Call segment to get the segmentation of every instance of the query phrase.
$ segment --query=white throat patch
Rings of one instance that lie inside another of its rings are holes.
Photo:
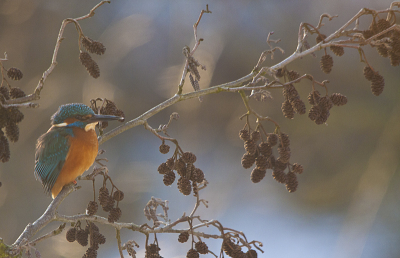
[[[91,130],[95,130],[95,126],[96,126],[98,122],[94,122],[94,123],[87,124],[85,127],[85,130],[86,132]]]

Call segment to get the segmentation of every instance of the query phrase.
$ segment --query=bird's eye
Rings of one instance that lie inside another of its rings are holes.
[[[79,115],[77,115],[74,117],[78,120],[83,120],[83,116]]]

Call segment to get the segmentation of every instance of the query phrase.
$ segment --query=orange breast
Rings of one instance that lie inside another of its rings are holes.
[[[72,182],[79,176],[83,174],[94,162],[98,152],[98,144],[97,135],[94,130],[90,130],[86,132],[84,129],[78,128],[74,128],[74,137],[69,137],[70,144],[70,148],[68,153],[63,167],[52,189],[52,197],[55,198],[62,189],[64,185],[66,185]]]

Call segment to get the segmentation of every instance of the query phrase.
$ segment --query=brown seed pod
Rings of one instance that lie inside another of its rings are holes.
[[[258,131],[253,131],[251,134],[251,139],[255,142],[257,142],[260,138],[260,132]]]
[[[178,240],[180,243],[184,243],[187,242],[188,238],[189,240],[189,234],[186,230],[185,232],[180,233],[178,239]]]
[[[6,136],[8,137],[9,141],[13,142],[17,142],[19,138],[19,128],[17,124],[13,123],[7,123],[6,126]]]
[[[327,120],[330,115],[330,114],[329,110],[323,109],[322,110],[320,116],[314,121],[317,125],[324,124]]]
[[[362,31],[362,36],[363,34],[364,39],[367,39],[373,36],[374,34],[375,33],[371,30],[370,29]]]
[[[255,160],[256,167],[261,170],[266,170],[267,168],[268,161],[266,157],[263,155],[259,155],[261,156],[258,156]]]
[[[195,248],[198,253],[203,254],[207,254],[209,250],[208,251],[208,247],[207,244],[201,241],[200,242],[196,242],[195,244]]]
[[[10,95],[11,99],[15,99],[19,98],[24,97],[26,96],[25,92],[21,89],[17,87],[15,87],[10,90]]]
[[[193,249],[190,249],[187,253],[186,257],[189,258],[199,258],[199,254],[196,250],[192,248]]]
[[[308,96],[308,100],[309,104],[313,105],[317,105],[319,103],[320,99],[320,94],[319,92],[315,90],[315,91],[310,92]]]
[[[394,30],[391,35],[389,44],[391,48],[391,52],[394,54],[400,54],[400,32],[396,30]]]
[[[116,222],[114,221],[118,221],[122,214],[122,212],[120,208],[118,207],[116,207],[111,209],[108,217],[108,221],[111,223]]]
[[[100,71],[99,67],[95,61],[93,60],[89,54],[88,52],[82,51],[80,54],[79,58],[82,64],[83,65],[84,65],[90,75],[94,78],[98,78],[100,75]]]
[[[283,96],[284,96],[286,100],[292,101],[297,98],[299,98],[299,94],[295,87],[294,88],[293,84],[288,84],[290,85],[285,85],[283,91]]]
[[[9,143],[7,139],[3,134],[1,137],[0,135],[0,158],[3,163],[8,162],[10,158],[10,154]]]
[[[391,66],[398,66],[400,63],[400,53],[392,51],[391,52],[390,50],[389,55]]]
[[[113,197],[115,201],[119,201],[123,200],[124,196],[124,192],[120,190],[118,190],[114,192]]]
[[[320,118],[320,116],[322,112],[322,108],[320,106],[316,105],[312,107],[311,108],[309,111],[308,117],[313,121],[315,121],[319,116]]]
[[[330,50],[337,56],[342,56],[344,53],[344,48],[340,46],[330,46]]]
[[[20,69],[14,67],[7,69],[7,76],[12,79],[14,80],[18,80],[22,79],[23,75],[23,74]]]
[[[242,158],[241,161],[242,167],[246,169],[250,168],[255,162],[255,156],[254,154],[252,155],[248,153],[245,153]]]
[[[116,105],[113,101],[109,100],[107,100],[106,103],[107,104],[103,107],[101,107],[100,112],[101,114],[110,115],[116,115],[116,114],[118,110],[117,106]]]
[[[256,143],[252,140],[247,140],[244,144],[244,148],[250,155],[254,155],[256,153],[257,147]]]
[[[371,89],[372,93],[376,96],[378,96],[383,92],[384,86],[384,80],[383,76],[382,76],[378,73],[377,72],[371,82]]]
[[[196,175],[196,179],[195,182],[200,183],[202,183],[205,178],[204,173],[201,169],[197,168],[194,170]]]
[[[270,133],[269,135],[268,133],[267,141],[270,147],[271,146],[275,146],[278,142],[278,135],[274,133]]]
[[[79,230],[76,230],[76,234],[75,236],[76,240],[80,245],[84,246],[88,245],[88,234],[85,230],[81,229],[77,229]]]
[[[145,256],[146,258],[148,257],[152,257],[156,258],[160,257],[159,255],[159,251],[161,250],[158,245],[154,244],[150,244],[149,246],[146,246]]]
[[[295,112],[301,115],[301,114],[305,114],[306,110],[306,107],[304,103],[300,98],[298,98],[294,99],[291,103],[291,104]]]
[[[93,237],[91,237],[91,240],[96,243],[99,244],[105,244],[106,240],[105,236],[97,231],[93,231],[95,232],[91,232],[93,233]]]
[[[267,158],[271,155],[272,155],[272,149],[270,145],[266,142],[261,142],[258,147],[260,152],[263,156]]]
[[[281,183],[286,183],[286,175],[283,170],[278,169],[274,169],[272,173],[273,178],[278,182]]]
[[[263,170],[256,167],[252,170],[250,178],[253,183],[257,183],[261,181],[265,176],[266,172],[266,170]]]
[[[160,153],[165,154],[167,154],[169,152],[170,148],[170,146],[163,143],[162,143],[159,148]]]
[[[333,104],[329,97],[325,96],[323,97],[321,97],[318,105],[323,109],[330,110],[333,106]]]
[[[369,65],[368,65],[364,67],[363,73],[365,78],[370,81],[374,78],[375,74],[375,72],[371,69]]]
[[[255,250],[251,249],[247,251],[246,254],[246,258],[257,258],[257,252]]]
[[[386,46],[382,44],[377,46],[377,51],[380,56],[385,57],[385,58],[389,56],[389,52]]]
[[[400,63],[400,53],[396,53],[396,52],[391,51],[390,50],[389,55],[391,66],[398,66]]]
[[[185,177],[187,176],[185,175],[190,176],[191,174],[195,169],[195,168],[194,164],[190,163],[189,163],[187,164],[186,165],[186,174],[182,175],[180,176],[185,176]],[[187,177],[189,179],[191,178]]]
[[[96,201],[90,201],[87,206],[86,211],[87,214],[91,216],[95,214],[96,213],[98,209],[98,205]]]
[[[222,248],[227,255],[231,257],[243,257],[244,255],[245,254],[241,251],[241,247],[236,244],[229,238],[225,238],[223,241]]]
[[[293,119],[294,117],[294,111],[292,106],[290,102],[288,101],[290,100],[287,100],[283,102],[282,105],[281,109],[283,113],[286,118]]]
[[[6,99],[4,100],[9,100],[10,98],[10,92],[8,88],[9,87],[3,86],[1,86],[0,89],[0,94],[4,96],[3,97]]]
[[[282,162],[282,163],[286,163],[289,162],[290,156],[291,156],[291,152],[289,147],[285,147],[281,145],[278,147],[278,151],[279,155],[278,160]]]
[[[188,60],[190,62],[188,62],[190,73],[194,75],[197,82],[200,81],[201,78],[197,67],[199,66],[199,64],[193,57],[189,57]]]
[[[250,139],[250,135],[248,130],[244,129],[243,129],[239,131],[239,135],[240,139],[243,139],[241,140],[246,141]]]
[[[95,248],[91,247],[89,247],[86,251],[85,255],[83,256],[86,258],[97,258],[97,250]]]
[[[183,168],[185,168],[186,164],[185,166],[185,163],[182,158],[180,158],[176,161],[178,162],[175,162],[175,166],[174,168],[175,170],[179,170]]]
[[[303,166],[301,164],[295,163],[294,163],[292,167],[293,168],[293,172],[298,174],[302,174],[303,172]]]
[[[287,147],[289,147],[290,143],[290,140],[288,134],[282,132],[282,133],[279,134],[280,143],[284,146]]]
[[[328,54],[324,54],[326,55],[322,56],[320,63],[321,70],[325,73],[328,74],[331,72],[333,65],[333,58]]]
[[[180,177],[177,184],[180,192],[185,195],[189,195],[190,194],[192,189],[191,185],[190,180],[184,177]]]
[[[105,205],[102,205],[102,207],[103,211],[108,212],[112,210],[114,206],[115,202],[115,201],[111,196],[107,196],[107,201]]]
[[[95,232],[99,232],[99,228],[98,227],[95,223],[91,222],[90,222],[86,225],[85,230],[85,231],[89,233],[89,235],[92,231],[92,233]]]
[[[14,123],[16,124],[22,121],[24,117],[24,115],[18,108],[14,107],[10,107],[6,109],[3,109],[2,110],[4,110],[5,114],[4,114],[6,118],[8,124],[9,123]],[[0,108],[0,113],[1,111],[1,109]],[[0,115],[1,117],[1,114]]]
[[[104,45],[101,42],[90,39],[91,38],[82,37],[82,41],[81,39],[82,44],[85,48],[87,50],[91,53],[98,54],[96,55],[101,55],[105,53],[106,49]]]
[[[66,233],[66,238],[68,242],[74,242],[76,239],[75,234],[76,236],[76,231],[77,231],[75,227],[73,227],[69,229],[68,230]]]
[[[167,159],[166,163],[167,165],[171,170],[174,169],[175,163],[175,161],[173,157],[172,157],[168,159]]]
[[[385,19],[379,19],[376,24],[377,32],[378,33],[383,31],[387,29],[391,26],[389,21],[388,21]],[[391,32],[388,32],[376,38],[378,39],[382,39],[382,38],[390,36]]]
[[[285,73],[285,69],[280,68],[280,69],[277,70],[275,74],[278,78],[279,78],[283,77]]]
[[[268,158],[268,162],[267,169],[273,169],[275,167],[275,163],[276,161],[274,156],[272,155]]]
[[[297,178],[296,174],[292,172],[288,172],[286,176],[286,187],[289,192],[295,192],[297,190],[298,184]]]
[[[186,176],[187,172],[187,168],[186,163],[184,166],[178,169],[177,170],[178,175],[182,176]]]
[[[109,195],[109,192],[107,188],[103,186],[99,190],[99,194],[98,199],[101,206],[105,206],[107,204]]]
[[[288,76],[290,81],[292,81],[297,79],[301,76],[300,75],[297,71],[292,70],[288,72]]]
[[[175,178],[175,174],[171,169],[169,172],[165,173],[163,179],[163,183],[167,186],[171,185],[174,182]]]
[[[195,154],[194,154],[191,152],[185,152],[184,154],[183,152],[181,159],[182,157],[182,160],[186,163],[191,163],[191,164],[195,163],[197,158],[196,158]]]
[[[319,34],[316,38],[316,40],[317,44],[326,39],[327,36],[323,34]]]
[[[339,93],[333,93],[330,97],[330,99],[334,105],[339,106],[345,105],[347,102],[347,98],[346,96]]]
[[[160,174],[164,174],[170,171],[171,170],[165,162],[163,163],[161,163],[158,168],[157,170],[159,173]]]

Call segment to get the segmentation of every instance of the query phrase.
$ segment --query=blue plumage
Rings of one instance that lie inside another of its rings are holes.
[[[93,115],[95,114],[93,110],[89,107],[83,104],[79,103],[71,103],[73,104],[68,104],[60,106],[58,110],[51,118],[52,124],[59,124],[64,123],[65,119],[74,117],[77,115],[82,115],[80,116],[89,115]]]
[[[51,130],[41,136],[38,140],[36,148],[35,163],[35,169],[34,173],[36,178],[41,182],[46,192],[50,193],[53,186],[64,164],[67,155],[69,150],[70,144],[68,140],[67,136],[73,136],[72,128],[64,128],[52,127]]]

